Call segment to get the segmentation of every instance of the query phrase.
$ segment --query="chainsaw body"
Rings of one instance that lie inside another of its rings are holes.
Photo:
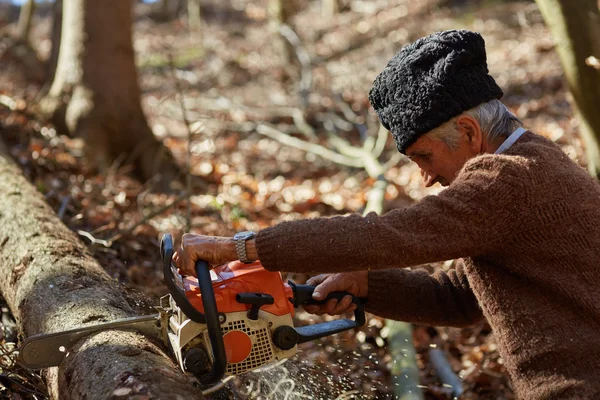
[[[358,327],[365,323],[363,300],[352,296],[353,301],[357,306],[354,320],[343,319],[295,328],[293,324],[294,306],[323,303],[332,298],[340,299],[349,294],[345,292],[332,292],[324,301],[315,301],[312,297],[314,286],[296,284],[290,281],[286,284],[282,281],[280,273],[265,270],[259,262],[244,264],[238,261],[221,266],[211,271],[207,263],[201,260],[197,261],[195,266],[197,278],[183,277],[175,272],[172,262],[173,248],[171,235],[163,235],[161,246],[165,281],[171,292],[168,302],[170,314],[168,329],[169,341],[182,369],[193,374],[205,385],[219,381],[225,374],[236,375],[257,368],[274,361],[295,355],[297,344]]]
[[[293,297],[293,289],[282,281],[280,273],[265,270],[259,262],[248,265],[240,262],[233,262],[213,269],[210,274],[218,313],[218,317],[226,358],[225,375],[238,375],[266,364],[293,356],[296,352],[296,345],[288,349],[281,349],[273,343],[273,333],[280,327],[293,326],[294,305],[288,300]],[[172,295],[162,298],[163,307],[169,310],[168,334],[170,346],[183,371],[193,369],[194,376],[210,370],[210,365],[214,364],[213,351],[210,341],[207,323],[194,322],[180,309]],[[196,310],[205,313],[197,278],[175,275],[177,284],[183,289],[186,299]],[[202,356],[198,351],[205,351],[207,356]],[[240,298],[239,294],[247,294]]]

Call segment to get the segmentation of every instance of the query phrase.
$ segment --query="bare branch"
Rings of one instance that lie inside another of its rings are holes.
[[[339,164],[357,168],[362,168],[363,164],[362,160],[345,156],[335,152],[323,146],[305,141],[288,135],[267,124],[259,124],[255,126],[257,132],[280,142],[281,143],[309,152],[313,153],[323,158]]]
[[[405,157],[404,155],[398,152],[399,153],[395,153],[383,166],[383,169],[384,171],[389,169],[392,166],[397,164],[401,159]]]
[[[307,123],[303,111],[297,108],[289,110],[292,112],[292,117],[294,121],[296,127],[306,136],[310,139],[314,140],[318,139],[316,135],[314,130],[311,125]]]
[[[294,47],[296,55],[301,65],[301,70],[300,93],[303,107],[308,106],[308,97],[312,81],[311,59],[303,46],[299,37],[293,29],[288,24],[282,24],[279,28],[279,33]]]
[[[429,351],[429,356],[430,360],[433,365],[437,375],[444,384],[451,386],[453,398],[457,398],[462,395],[463,391],[461,380],[453,371],[443,351],[436,348],[431,348]]]
[[[373,185],[371,189],[368,194],[367,204],[364,211],[364,215],[365,215],[371,212],[374,212],[380,215],[383,213],[383,204],[388,183],[386,179],[381,175]]]
[[[86,237],[93,244],[98,244],[108,248],[112,246],[112,241],[108,240],[100,239],[96,238],[90,233],[86,231],[80,230],[76,232],[81,236]]]
[[[388,131],[383,125],[379,123],[379,127],[377,135],[377,140],[376,140],[374,148],[372,149],[372,153],[374,157],[378,158],[382,153],[384,151],[388,136]]]
[[[168,51],[169,63],[178,97],[180,108],[181,108],[182,118],[187,130],[187,141],[186,164],[186,178],[187,200],[186,227],[187,232],[191,231],[191,203],[190,199],[192,186],[191,181],[191,150],[194,133],[192,130],[191,125],[189,121],[185,104],[185,97],[177,76],[173,55],[171,52]],[[194,6],[198,6],[199,11],[199,5],[194,4]],[[199,20],[199,13],[198,18]]]

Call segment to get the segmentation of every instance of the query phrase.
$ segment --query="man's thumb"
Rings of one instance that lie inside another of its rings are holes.
[[[322,300],[326,298],[329,293],[335,290],[335,280],[328,278],[318,285],[315,289],[313,293],[313,298],[316,300]]]

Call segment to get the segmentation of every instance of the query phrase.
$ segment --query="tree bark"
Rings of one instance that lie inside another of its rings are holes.
[[[576,2],[567,0],[536,0],[546,23],[555,38],[557,52],[560,58],[570,90],[573,96],[580,120],[580,132],[586,146],[589,173],[600,179],[600,114],[597,109],[600,102],[600,71],[586,64],[586,59],[591,56],[600,57],[600,12],[597,0],[581,0]]]
[[[128,162],[134,162],[136,176],[147,181],[160,172],[164,190],[170,181],[178,177],[179,171],[166,149],[155,139],[142,112],[132,42],[132,2],[117,0],[94,1],[90,0],[63,0],[62,32],[57,67],[49,92],[41,103],[42,112],[54,121],[59,129],[64,129],[71,135],[83,138],[87,150],[86,154],[92,166],[104,171],[117,159],[125,155]]]
[[[23,338],[37,333],[54,332],[80,326],[134,315],[134,311],[115,281],[108,276],[78,239],[57,217],[34,187],[26,180],[0,143],[0,221],[2,228],[0,235],[0,292],[13,312]],[[167,356],[162,349],[138,333],[121,331],[104,331],[81,340],[69,353],[60,366],[45,370],[44,374],[51,398],[72,399],[98,399],[119,398],[118,394],[131,398],[138,393],[156,399],[202,399],[200,392]]]
[[[52,12],[52,28],[51,32],[52,42],[52,46],[47,68],[48,74],[48,79],[50,80],[54,78],[56,71],[60,46],[62,26],[62,0],[56,0],[53,5]]]
[[[32,19],[35,9],[35,0],[28,0],[22,4],[20,12],[19,17],[17,32],[17,38],[22,41],[29,42],[29,38],[31,27],[31,23]]]

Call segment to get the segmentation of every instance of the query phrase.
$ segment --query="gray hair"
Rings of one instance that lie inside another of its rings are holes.
[[[495,99],[479,105],[465,112],[478,121],[482,131],[488,142],[494,143],[506,138],[516,129],[522,126],[522,121],[511,112],[507,108],[500,100]],[[430,138],[443,141],[452,149],[457,149],[459,142],[459,137],[455,122],[459,116],[458,116],[427,133]]]

